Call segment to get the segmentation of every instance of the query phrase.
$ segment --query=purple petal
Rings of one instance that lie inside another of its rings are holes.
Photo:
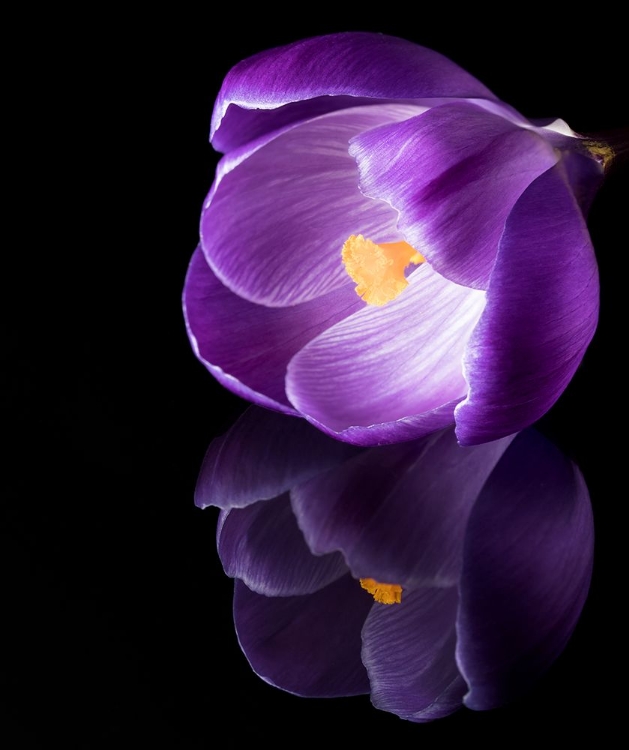
[[[241,397],[258,404],[292,414],[296,413],[286,399],[284,387],[285,374],[289,360],[307,342],[331,325],[363,306],[362,302],[349,286],[311,302],[289,308],[267,308],[248,302],[234,294],[217,279],[207,264],[198,247],[192,258],[185,283],[183,303],[188,334],[195,354],[220,383]]]
[[[269,499],[280,495],[296,484],[340,463],[356,453],[355,447],[331,439],[302,419],[289,417],[269,410],[250,407],[234,424],[227,433],[211,443],[205,456],[195,489],[195,504],[202,508],[210,505],[225,509],[247,506],[259,500]]]
[[[457,660],[471,690],[464,701],[470,708],[484,710],[503,704],[527,690],[563,650],[575,626],[586,598],[591,576],[593,552],[593,522],[588,492],[579,470],[551,444],[534,431],[530,430],[516,437],[479,497],[470,518],[464,554],[464,567],[460,585],[461,601],[458,623]]]
[[[516,432],[531,424],[548,410],[564,390],[579,365],[596,328],[599,303],[599,287],[596,260],[585,223],[560,164],[539,177],[526,191],[509,216],[487,294],[487,305],[471,338],[465,356],[465,369],[469,387],[468,398],[456,408],[457,435],[462,444],[478,443]]]
[[[250,301],[272,306],[287,306],[305,302],[350,283],[341,258],[343,244],[351,234],[361,233],[378,242],[398,241],[400,236],[396,228],[397,214],[386,202],[370,200],[358,188],[358,168],[348,152],[350,138],[366,129],[415,115],[423,109],[405,104],[389,104],[347,110],[322,117],[285,131],[258,148],[249,150],[247,158],[230,159],[224,164],[206,203],[201,222],[201,243],[207,260],[218,277],[234,292]]]
[[[227,74],[216,101],[212,117],[211,140],[217,150],[225,152],[265,132],[269,132],[292,122],[346,106],[354,97],[354,105],[364,99],[393,99],[404,100],[440,97],[465,97],[496,98],[485,86],[450,60],[438,53],[405,40],[385,35],[361,32],[348,32],[301,40],[285,46],[264,51],[239,63]]]
[[[419,589],[404,595],[400,605],[374,605],[363,628],[363,661],[369,674],[372,702],[376,708],[391,712],[405,719],[417,722],[431,721],[452,713],[461,707],[466,687],[455,662],[455,623],[458,598],[456,587]]]
[[[389,202],[401,214],[398,226],[407,242],[424,255],[435,270],[456,283],[476,288],[486,289],[507,217],[517,200],[532,181],[556,163],[559,157],[550,143],[532,130],[520,127],[504,117],[493,114],[469,102],[457,102],[437,107],[406,121],[376,128],[353,139],[350,149],[359,166],[361,188],[366,195]]]
[[[588,154],[576,149],[572,151],[567,151],[562,154],[562,161],[566,171],[566,175],[577,202],[584,216],[587,215],[594,199],[603,182],[604,174],[601,164]]]
[[[226,574],[231,577],[240,578],[252,591],[269,596],[292,596],[312,593],[347,573],[347,568],[340,553],[315,557],[310,551],[298,526],[287,495],[267,501],[262,501],[246,507],[221,512],[217,533],[218,552]]]
[[[418,437],[452,422],[452,403],[465,395],[467,387],[462,370],[462,359],[468,339],[484,307],[486,294],[451,283],[435,272],[425,263],[409,276],[409,285],[399,297],[383,307],[368,306],[325,331],[297,353],[288,366],[286,392],[292,404],[310,420],[340,438],[365,443],[400,439],[404,430],[404,439]],[[405,420],[403,425],[394,424],[398,420]]]
[[[511,438],[472,448],[463,448],[458,445],[452,428],[418,441],[368,449],[340,466],[293,489],[290,494],[293,508],[310,549],[317,555],[341,550],[354,576],[415,587],[419,585],[454,585],[459,577],[467,519],[480,490],[510,442]]]
[[[266,597],[252,592],[240,580],[235,582],[234,617],[239,642],[253,670],[268,683],[292,693],[308,697],[339,697],[369,693],[369,682],[360,657],[361,644],[360,632],[365,619],[373,604],[373,599],[362,590],[358,582],[348,575],[311,595],[295,597]]]

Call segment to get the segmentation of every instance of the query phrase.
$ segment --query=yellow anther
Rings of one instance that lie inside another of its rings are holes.
[[[601,163],[603,170],[607,170],[613,161],[616,155],[614,149],[609,144],[592,140],[585,140],[584,144],[590,153]]]
[[[417,265],[425,261],[424,257],[405,241],[377,244],[361,235],[351,235],[343,245],[342,258],[346,271],[356,283],[356,293],[368,304],[380,306],[395,299],[408,285],[404,272],[405,268],[411,264]]]
[[[371,578],[360,578],[360,586],[371,594],[376,602],[389,605],[401,603],[402,595],[402,587],[397,584],[388,584],[378,582]]]

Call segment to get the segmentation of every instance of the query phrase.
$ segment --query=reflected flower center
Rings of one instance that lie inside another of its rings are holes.
[[[426,259],[410,245],[404,241],[398,242],[377,244],[361,235],[351,235],[344,244],[342,250],[342,260],[346,271],[356,283],[356,292],[367,304],[381,306],[395,299],[409,285],[403,271],[410,265],[418,265]]]
[[[397,584],[393,584],[381,583],[371,578],[360,578],[360,586],[371,594],[376,602],[389,605],[401,603],[402,595],[402,587]]]

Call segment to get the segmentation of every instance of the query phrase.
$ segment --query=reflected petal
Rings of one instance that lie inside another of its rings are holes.
[[[467,520],[479,492],[510,443],[511,438],[472,448],[461,448],[457,443],[453,429],[447,429],[422,440],[368,450],[335,468],[291,490],[291,499],[299,524],[312,551],[319,555],[340,549],[355,576],[415,587],[419,585],[453,585],[458,581]]]
[[[457,668],[455,657],[456,638],[454,625],[458,600],[456,587],[439,589],[433,588],[418,589],[404,596],[401,605],[374,605],[363,629],[363,661],[368,672],[371,685],[371,698],[375,707],[395,714],[404,719],[419,722],[430,721],[452,713],[461,707],[466,685]]]
[[[246,506],[259,500],[269,499],[282,494],[293,486],[329,468],[337,465],[356,453],[358,449],[338,441],[333,441],[302,419],[288,417],[269,410],[250,407],[234,424],[227,433],[212,442],[205,456],[197,482],[195,493],[195,504],[202,508],[210,505],[226,509]]]
[[[242,581],[235,581],[234,618],[239,642],[254,671],[268,683],[292,693],[309,697],[332,697],[364,694],[369,692],[369,681],[360,657],[361,643],[360,633],[362,625],[373,604],[372,600],[354,579],[348,575],[311,595],[295,597],[267,597],[251,592]]]
[[[292,596],[312,593],[347,573],[347,566],[339,553],[314,557],[306,543],[291,508],[288,494],[268,501],[262,501],[243,508],[235,508],[221,513],[218,526],[217,539],[218,552],[226,574],[231,577],[240,578],[252,591],[269,596]]]
[[[589,495],[580,472],[559,450],[536,432],[528,430],[517,437],[488,481],[470,516],[460,585],[461,603],[457,626],[458,634],[457,659],[470,688],[464,702],[470,709],[485,710],[502,704],[525,692],[544,673],[566,645],[579,617],[587,595],[592,569],[594,529]]]

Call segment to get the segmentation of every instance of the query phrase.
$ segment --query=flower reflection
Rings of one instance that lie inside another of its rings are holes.
[[[593,549],[593,521],[587,488],[577,467],[541,434],[531,429],[491,443],[465,448],[458,444],[452,427],[408,443],[362,449],[328,438],[306,422],[252,406],[227,434],[210,444],[196,488],[196,505],[219,507],[218,550],[226,575],[235,578],[234,615],[238,641],[254,671],[272,685],[301,696],[326,697],[369,694],[375,707],[411,721],[423,722],[446,716],[462,706],[482,711],[507,703],[529,689],[563,650],[580,616],[590,583]]]

